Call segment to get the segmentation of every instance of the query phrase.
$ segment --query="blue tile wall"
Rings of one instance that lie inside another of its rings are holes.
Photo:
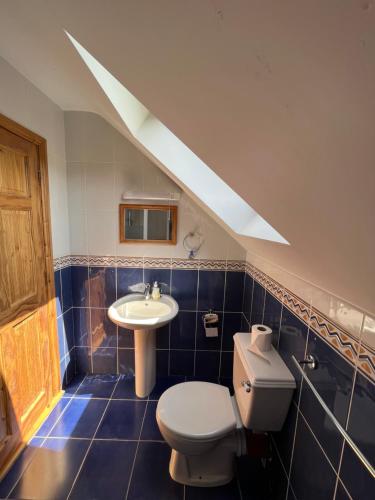
[[[264,306],[265,293],[265,289],[260,284],[255,281],[254,283],[253,290],[251,317],[250,324],[262,324],[263,320]]]
[[[211,309],[214,311],[222,311],[224,302],[225,276],[225,271],[200,271],[199,274],[198,299],[198,311],[207,311]]]
[[[353,499],[368,500],[372,500],[374,497],[374,480],[370,475],[366,468],[362,464],[349,446],[345,444],[340,472],[340,477],[343,484],[350,495]],[[366,427],[371,427],[372,425],[370,421]]]
[[[191,311],[195,311],[197,308],[198,277],[198,270],[177,270],[173,269],[171,276],[171,284],[172,294],[178,303],[181,310]]]
[[[281,320],[279,335],[278,349],[281,356],[288,367],[293,374],[297,382],[298,391],[295,391],[294,398],[297,399],[301,385],[301,376],[298,370],[294,364],[291,357],[293,354],[298,359],[304,359],[308,332],[308,327],[296,316],[286,308],[284,308]]]
[[[225,305],[224,309],[228,312],[238,312],[242,311],[242,307],[244,284],[244,273],[230,271],[226,273],[225,296]]]
[[[327,499],[332,498],[336,482],[336,475],[334,470],[330,465],[325,455],[318,442],[307,425],[303,417],[298,419],[294,448],[294,454],[290,480],[292,485],[293,490],[297,499],[314,500],[318,498]]]
[[[357,372],[356,376],[348,426],[349,432],[357,445],[365,454],[371,463],[375,464],[375,425],[368,426],[369,422],[375,423],[375,389],[374,384]]]
[[[312,391],[302,379],[291,358],[303,359],[306,354],[313,354],[319,363],[316,370],[306,372],[321,397],[340,423],[344,427],[371,464],[375,466],[375,428],[372,424],[375,420],[375,384],[361,374],[343,357],[313,331],[305,323],[254,279],[246,275],[244,283],[243,318],[250,330],[252,324],[262,321],[273,329],[273,343],[297,380],[297,389],[294,394],[294,398],[282,430],[272,435],[273,460],[278,474],[272,479],[276,498],[282,498],[304,500],[323,498],[336,500],[373,498],[374,482],[366,468],[362,465],[330,419]]]
[[[148,283],[152,285],[156,280],[159,284],[162,293],[170,294],[171,284],[171,269],[157,269],[151,268],[153,269],[144,269],[144,283]]]
[[[176,376],[213,380],[220,377],[230,384],[233,366],[233,335],[238,331],[249,331],[252,324],[263,322],[273,329],[273,343],[296,378],[298,386],[283,429],[272,436],[274,474],[272,480],[275,497],[294,499],[325,498],[345,499],[370,498],[371,478],[334,427],[309,387],[303,382],[291,359],[292,355],[301,360],[309,352],[319,359],[319,369],[308,373],[311,381],[328,406],[373,465],[375,461],[375,430],[369,423],[375,421],[375,390],[373,382],[361,374],[289,309],[249,275],[242,272],[168,269],[114,268],[91,266],[75,266],[55,272],[60,358],[61,371],[64,383],[76,373],[119,373],[131,380],[134,373],[134,341],[132,332],[115,326],[107,318],[107,307],[117,298],[133,291],[143,282],[160,281],[165,292],[170,292],[179,303],[180,311],[177,317],[157,333],[157,373],[159,377]],[[205,338],[201,315],[211,309],[219,314],[219,337]]]
[[[146,268],[123,268],[92,266],[72,266],[56,272],[56,298],[64,311],[64,297],[67,297],[70,313],[69,334],[65,326],[65,334],[69,339],[68,346],[76,346],[72,353],[75,357],[76,373],[117,373],[130,374],[134,373],[134,340],[132,331],[117,327],[108,319],[107,308],[118,298],[126,294],[138,291],[142,283],[158,281],[161,285],[162,292],[171,293],[179,304],[179,315],[169,324],[157,331],[157,365],[158,375],[166,375],[203,376],[217,378],[221,376],[231,377],[233,359],[233,335],[244,326],[242,309],[243,305],[245,274],[239,271],[218,271]],[[207,338],[204,331],[202,316],[211,309],[219,314],[218,337]],[[67,355],[62,333],[60,341],[63,348],[62,353]],[[59,329],[63,330],[62,321]]]
[[[282,312],[282,304],[266,290],[265,298],[263,323],[267,325],[271,328],[273,332],[272,337],[272,342],[274,347],[278,348],[279,338],[280,324]]]
[[[252,277],[251,277],[246,273],[245,272],[244,287],[243,306],[242,310],[244,315],[246,319],[250,322],[252,306],[252,302],[253,292],[254,281]]]
[[[58,341],[61,383],[63,388],[71,381],[75,374],[75,350],[74,327],[74,323],[72,303],[72,292],[71,271],[69,267],[62,270],[54,271],[56,305]]]
[[[63,312],[65,312],[71,308],[73,304],[72,301],[72,292],[71,279],[72,281],[71,275],[71,271],[70,267],[61,270],[61,280],[62,294]]]
[[[196,329],[197,313],[194,311],[180,311],[176,318],[172,321],[170,331],[171,331],[170,342],[171,349],[185,349],[194,350],[195,346],[195,333]]]
[[[90,292],[89,303],[91,307],[101,308],[103,307],[108,308],[116,299],[116,269],[112,268],[98,267],[89,267]]]
[[[132,287],[137,284],[144,283],[143,274],[143,268],[118,268],[117,271],[117,296],[121,297],[127,294],[136,291]]]

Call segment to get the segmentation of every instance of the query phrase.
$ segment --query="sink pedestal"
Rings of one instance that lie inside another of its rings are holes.
[[[151,329],[149,330],[134,330],[135,352],[135,389],[137,397],[145,397],[150,394],[155,384],[156,378],[156,329]]]

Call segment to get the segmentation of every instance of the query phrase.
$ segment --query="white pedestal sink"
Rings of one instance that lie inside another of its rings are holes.
[[[170,295],[162,295],[159,300],[146,299],[144,295],[135,293],[124,296],[113,303],[108,310],[109,318],[115,323],[124,328],[130,329],[134,331],[135,348],[135,386],[137,397],[145,397],[150,394],[155,384],[156,376],[156,330],[170,322],[177,315],[179,308],[177,303]]]

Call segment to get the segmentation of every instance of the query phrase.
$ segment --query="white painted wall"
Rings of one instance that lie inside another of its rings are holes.
[[[178,206],[178,226],[177,245],[143,244],[129,244],[119,243],[119,226],[118,205],[123,202],[121,198],[124,191],[155,193],[181,192],[182,190],[129,141],[97,114],[81,112],[65,112],[66,143],[71,250],[72,254],[166,257],[187,258],[187,252],[183,247],[183,238],[190,231],[198,227],[205,241],[197,258],[238,260],[245,258],[245,250],[199,206],[183,191]]]
[[[47,143],[50,197],[52,232],[53,254],[56,258],[70,253],[68,221],[66,178],[66,172],[64,118],[64,114],[62,110],[3,59],[0,56],[0,112],[6,116],[45,138]]]
[[[370,2],[313,1],[257,2],[216,0],[189,3],[164,0],[162,9],[159,2],[137,2],[113,0],[111,10],[103,1],[3,0],[0,21],[0,53],[65,110],[82,110],[98,112],[117,128],[121,128],[121,119],[70,43],[63,30],[67,30],[165,125],[292,244],[288,248],[248,238],[237,239],[251,254],[285,271],[285,275],[296,276],[375,314],[374,204],[375,196],[374,100],[375,72],[375,10]]]

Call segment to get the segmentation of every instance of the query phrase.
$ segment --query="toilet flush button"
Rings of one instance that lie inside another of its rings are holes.
[[[244,388],[247,393],[251,392],[251,384],[249,380],[246,380],[241,382],[241,386],[244,387]]]

